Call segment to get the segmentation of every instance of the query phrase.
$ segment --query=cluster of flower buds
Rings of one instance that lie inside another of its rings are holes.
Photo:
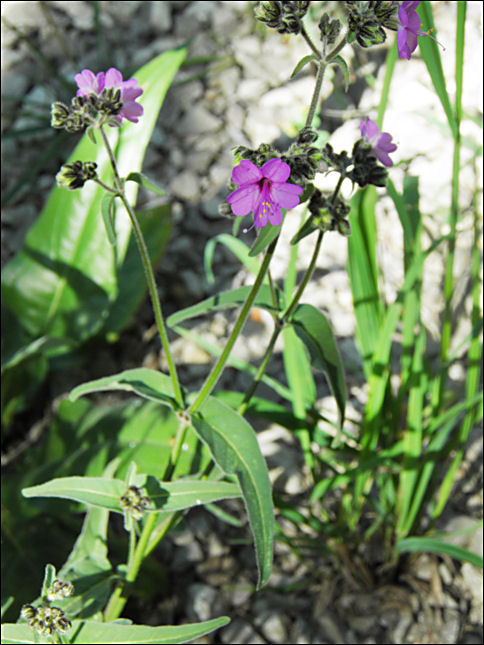
[[[31,628],[40,635],[52,637],[57,634],[65,634],[72,626],[71,621],[67,618],[62,610],[56,607],[42,606],[38,607],[28,604],[22,607],[21,615],[28,623]]]
[[[366,48],[384,42],[386,38],[385,28],[396,31],[399,25],[397,17],[398,3],[389,1],[352,1],[350,2],[345,2],[348,20],[348,29],[349,31],[348,42],[357,41],[359,45]]]
[[[323,156],[320,149],[312,145],[318,140],[318,135],[317,131],[309,127],[304,127],[298,134],[295,142],[291,145],[286,153],[281,156],[281,160],[287,163],[291,169],[291,180],[300,185],[304,186],[307,181],[314,179],[316,173],[326,170],[327,166],[323,167],[321,163]]]
[[[354,144],[351,156],[345,151],[336,154],[329,143],[324,146],[323,155],[329,167],[335,170],[343,177],[351,179],[361,187],[371,185],[381,187],[385,186],[388,173],[387,169],[381,164],[375,155],[375,151],[371,144],[364,139],[358,139]]]
[[[121,505],[125,512],[132,516],[136,520],[141,519],[145,510],[150,506],[150,499],[142,494],[143,492],[141,488],[131,485],[126,491],[120,499]]]
[[[50,601],[65,599],[73,595],[74,588],[71,582],[65,581],[56,578],[47,592],[47,599]]]
[[[70,107],[61,102],[54,102],[51,109],[51,127],[58,129],[64,129],[70,132],[76,132],[81,131],[87,126],[99,121],[103,122],[108,121],[112,123],[113,118],[118,116],[121,112],[123,108],[122,95],[121,89],[117,88],[104,88],[99,95],[92,93],[87,96],[81,95],[73,98]]]
[[[82,188],[87,180],[97,178],[97,164],[91,161],[83,162],[78,160],[72,163],[63,165],[56,176],[56,180],[59,187],[67,188],[71,190]]]
[[[364,187],[368,185],[372,185],[380,187],[384,187],[387,179],[388,173],[387,169],[380,164],[375,156],[374,150],[371,145],[363,139],[360,139],[355,142],[352,152],[353,169],[347,175],[350,179],[357,183],[360,187]]]
[[[323,43],[329,44],[333,44],[338,37],[341,30],[342,26],[341,22],[336,18],[332,18],[326,13],[322,15],[322,16],[318,25],[321,33],[321,39]]]
[[[255,17],[260,21],[275,29],[280,33],[291,33],[296,34],[301,31],[301,21],[308,9],[310,1],[260,1],[255,8]]]
[[[350,211],[350,207],[343,198],[339,196],[335,198],[331,197],[329,193],[323,193],[320,189],[315,189],[310,199],[308,207],[311,214],[311,224],[317,227],[323,231],[337,231],[344,236],[350,236],[351,230],[347,217]]]

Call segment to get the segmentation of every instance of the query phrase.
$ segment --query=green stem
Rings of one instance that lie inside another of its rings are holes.
[[[311,260],[307,270],[290,304],[282,315],[282,319],[285,321],[289,320],[295,309],[311,277],[314,270],[324,234],[323,231],[319,231],[318,236]]]
[[[270,340],[260,365],[250,387],[246,393],[242,402],[237,410],[240,415],[243,415],[246,411],[251,399],[261,380],[265,372],[268,363],[270,359],[276,342],[282,327],[279,321],[277,320]]]
[[[248,407],[251,399],[257,388],[264,374],[278,337],[285,324],[293,313],[313,273],[323,238],[323,232],[320,230],[310,263],[298,289],[286,310],[278,319],[264,356],[251,385],[238,409],[238,414],[244,414]]]
[[[321,62],[319,64],[315,87],[305,125],[305,127],[311,127],[315,114],[319,101],[320,94],[322,86],[326,65],[325,63]]]
[[[301,23],[301,34],[304,38],[311,49],[319,61],[323,58],[321,53],[314,44],[311,39],[305,28],[304,24]]]
[[[188,410],[191,414],[195,413],[201,406],[212,390],[218,380],[228,358],[234,344],[240,333],[263,281],[265,275],[267,271],[277,243],[278,237],[273,240],[268,248],[251,290],[235,324],[231,334],[223,351],[205,382],[197,397]]]
[[[116,162],[108,140],[102,126],[99,129],[109,156],[110,162],[114,173],[115,183],[121,199],[130,217],[140,253],[144,269],[151,298],[155,319],[162,345],[164,350],[173,387],[175,398],[180,408],[184,407],[183,397],[175,365],[171,354],[165,325],[151,262],[145,240],[135,213],[126,197],[122,181],[118,173]]]
[[[136,547],[132,553],[130,548],[130,555],[128,560],[126,578],[117,585],[109,601],[104,614],[104,620],[107,622],[116,619],[121,613],[127,601],[128,597],[129,586],[134,582],[138,573],[145,554],[147,545],[155,524],[157,516],[157,513],[147,513],[143,529],[140,538]]]

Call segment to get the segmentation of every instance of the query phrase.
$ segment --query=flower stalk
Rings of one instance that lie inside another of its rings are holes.
[[[183,397],[175,365],[172,356],[170,348],[165,324],[152,266],[145,240],[140,226],[135,213],[126,197],[123,185],[119,175],[116,162],[110,145],[102,125],[99,130],[109,156],[115,179],[115,183],[121,200],[128,213],[132,224],[142,261],[150,294],[156,323],[161,342],[164,350],[173,387],[175,398],[181,410],[184,406]]]

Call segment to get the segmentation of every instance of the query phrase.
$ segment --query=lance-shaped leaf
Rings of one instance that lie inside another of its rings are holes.
[[[225,404],[210,396],[202,407],[200,413],[191,415],[195,431],[208,448],[218,466],[225,472],[236,476],[245,502],[254,539],[259,576],[258,589],[266,584],[271,572],[273,549],[274,515],[270,482],[267,467],[254,431],[245,419]]]
[[[126,177],[126,181],[132,181],[142,186],[147,190],[154,193],[162,196],[166,194],[166,192],[149,179],[143,174],[139,172],[132,172]]]
[[[249,257],[255,257],[265,249],[280,233],[283,224],[277,225],[279,226],[268,225],[262,228],[259,233],[258,236],[249,253]],[[287,212],[283,209],[283,216]]]
[[[252,287],[246,286],[221,293],[206,299],[192,306],[179,311],[171,315],[167,320],[167,324],[172,327],[185,320],[208,313],[215,309],[222,309],[234,306],[243,306]],[[275,308],[270,288],[269,286],[264,285],[260,288],[253,305],[277,314],[284,307],[283,296],[280,290],[276,287],[275,291],[277,300],[277,309]]]
[[[67,635],[69,643],[82,645],[104,643],[118,644],[135,643],[139,645],[173,645],[192,641],[228,624],[231,619],[224,616],[200,623],[187,624],[178,626],[152,626],[124,624],[117,621],[105,623],[97,621],[84,621],[76,620],[72,621],[72,626]],[[38,642],[38,638],[28,624],[5,624],[1,626],[2,643],[9,644],[33,644]]]
[[[133,392],[144,398],[150,399],[169,406],[173,408],[177,407],[171,379],[167,375],[157,371],[144,368],[127,370],[118,374],[88,382],[76,387],[70,394],[70,400],[74,401],[81,396],[90,393],[99,391],[122,390]]]
[[[313,368],[320,370],[324,372],[338,407],[339,415],[339,424],[341,428],[344,418],[346,395],[346,389],[342,362],[332,330],[326,317],[312,305],[300,304],[296,309],[290,321],[299,337],[306,346],[309,352]]]
[[[188,479],[179,480],[174,482],[161,482],[154,477],[143,474],[138,474],[133,477],[134,485],[142,489],[151,502],[146,512],[172,512],[225,499],[240,497],[241,493],[237,484],[229,482]],[[101,507],[113,512],[124,514],[124,510],[120,502],[121,497],[125,494],[127,486],[125,482],[119,479],[107,479],[100,477],[85,477],[75,476],[54,479],[39,485],[23,489],[22,494],[26,497],[54,497],[72,500],[94,506]]]

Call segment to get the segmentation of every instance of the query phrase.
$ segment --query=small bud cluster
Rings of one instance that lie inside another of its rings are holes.
[[[332,44],[335,42],[338,37],[341,30],[342,26],[341,22],[336,18],[332,18],[327,14],[323,14],[321,18],[319,23],[319,27],[321,34],[321,39],[323,43]]]
[[[366,48],[374,45],[383,43],[386,39],[385,27],[394,30],[398,29],[398,23],[396,18],[396,14],[398,7],[398,3],[387,1],[374,1],[364,2],[357,1],[355,2],[345,2],[348,19],[348,23],[349,35],[348,42],[352,42],[355,38],[359,45]]]
[[[384,187],[386,183],[388,172],[386,168],[380,164],[374,154],[372,146],[363,139],[359,139],[355,143],[352,150],[353,166],[352,170],[347,176],[354,181],[361,187],[372,185],[380,187]]]
[[[57,607],[42,606],[38,607],[28,604],[22,607],[21,616],[27,621],[29,625],[34,631],[43,636],[53,636],[57,633],[64,634],[72,627],[71,621],[66,617],[64,612]]]
[[[64,164],[56,175],[56,179],[58,186],[74,190],[83,187],[86,181],[97,177],[97,164],[91,161],[83,162],[78,160],[70,164]]]
[[[316,188],[311,197],[308,207],[311,214],[311,223],[323,231],[337,231],[344,236],[349,236],[351,232],[350,225],[346,217],[350,211],[350,206],[339,196],[335,199]]]
[[[327,143],[323,150],[323,155],[329,166],[336,170],[344,177],[346,177],[357,183],[361,188],[370,184],[380,187],[385,186],[388,173],[387,169],[380,164],[375,156],[372,146],[363,139],[359,139],[354,143],[351,158],[346,151],[339,153],[335,153],[331,145]]]
[[[142,495],[142,489],[133,485],[131,485],[120,499],[121,505],[125,512],[132,516],[136,520],[141,519],[145,510],[150,506],[150,499],[147,497]]]
[[[57,578],[53,582],[50,588],[47,593],[47,597],[49,601],[65,599],[73,594],[74,590],[72,583],[63,581]]]
[[[99,95],[92,93],[88,96],[77,96],[72,99],[70,107],[61,102],[56,102],[52,104],[51,111],[51,127],[58,129],[64,129],[71,133],[81,131],[87,126],[96,123],[96,121],[105,122],[120,114],[123,107],[123,103],[121,99],[121,90],[113,88],[105,88]]]
[[[260,21],[275,29],[280,33],[291,33],[296,34],[301,31],[301,21],[308,9],[310,1],[260,1],[255,8],[255,17]]]

